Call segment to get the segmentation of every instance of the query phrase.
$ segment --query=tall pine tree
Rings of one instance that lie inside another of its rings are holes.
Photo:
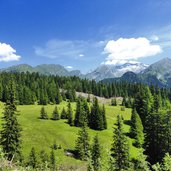
[[[61,119],[67,119],[67,114],[65,110],[65,108],[63,108],[61,114]]]
[[[86,122],[82,127],[80,131],[78,133],[78,137],[76,141],[76,145],[75,150],[78,158],[82,160],[87,160],[88,156],[89,158],[88,152],[90,148],[89,141],[89,137],[87,129],[87,127]]]
[[[91,151],[92,163],[94,171],[101,171],[101,149],[99,141],[97,134],[94,138],[93,146],[92,147]]]
[[[37,167],[37,159],[36,152],[34,147],[32,147],[32,148],[29,155],[28,164],[30,166],[34,169]]]
[[[94,98],[93,103],[91,110],[91,113],[89,117],[89,124],[90,128],[97,130],[102,130],[107,128],[107,125],[105,113],[105,109],[103,106],[103,109],[100,109],[100,107],[98,103],[98,99],[96,98]]]
[[[143,127],[141,120],[137,112],[136,111],[135,107],[132,111],[131,121],[131,125],[130,132],[131,137],[135,139],[134,145],[139,148],[141,148],[144,142],[144,138]]]
[[[68,124],[71,126],[73,126],[73,117],[71,104],[69,101],[67,111],[68,120]]]
[[[40,119],[48,119],[48,116],[46,111],[45,110],[44,106],[42,106],[40,113]]]
[[[52,114],[52,120],[59,120],[60,119],[59,112],[57,106],[55,106],[55,108]]]
[[[53,148],[50,154],[50,169],[53,171],[57,170],[56,169],[56,159]]]
[[[123,129],[123,123],[122,118],[119,114],[117,117],[117,121],[115,125],[114,131],[113,142],[111,150],[111,156],[113,157],[114,161],[113,165],[116,171],[118,171],[125,170],[129,168],[129,148],[126,136],[125,135]]]
[[[8,86],[8,92],[9,92],[7,101],[5,107],[5,111],[4,109],[2,120],[3,118],[2,129],[0,136],[0,144],[2,147],[3,151],[5,154],[8,160],[12,160],[15,157],[19,155],[20,156],[21,141],[20,136],[21,138],[21,127],[18,122],[17,117],[17,110],[15,104],[15,84],[12,77]]]

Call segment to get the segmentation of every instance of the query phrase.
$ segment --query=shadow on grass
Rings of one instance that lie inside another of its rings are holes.
[[[51,120],[49,118],[45,118],[37,117],[37,119],[44,120]]]
[[[124,120],[124,124],[131,126],[131,121],[129,120]]]
[[[128,132],[123,134],[126,134],[124,135],[130,138],[132,138],[130,133]]]

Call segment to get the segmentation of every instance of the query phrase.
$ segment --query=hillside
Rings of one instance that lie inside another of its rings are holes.
[[[171,59],[169,58],[165,58],[151,65],[145,70],[144,69],[143,75],[147,76],[150,75],[156,76],[157,78],[158,79],[164,83],[168,84],[167,83],[169,78],[170,80],[171,76]]]
[[[55,151],[57,158],[57,163],[58,167],[62,166],[65,171],[72,167],[75,170],[81,168],[82,171],[86,171],[86,163],[74,158],[65,155],[65,150],[73,150],[75,146],[75,142],[79,128],[77,127],[72,127],[67,124],[65,120],[54,121],[50,120],[42,120],[38,119],[41,107],[37,105],[23,105],[17,107],[20,114],[18,119],[22,127],[22,147],[25,160],[28,160],[28,155],[31,149],[31,147],[35,147],[37,154],[43,149],[50,153],[51,147],[55,140],[57,145],[61,145],[62,149],[59,149]],[[90,129],[88,130],[90,137],[91,143],[94,136],[98,133],[101,144],[103,148],[103,155],[106,156],[107,152],[110,148],[112,143],[113,131],[113,126],[116,120],[117,113],[121,113],[125,121],[130,120],[131,115],[131,110],[127,109],[122,112],[120,106],[114,107],[106,105],[106,114],[108,125],[108,129],[103,131],[95,131]],[[130,149],[131,157],[137,157],[137,149],[131,145],[132,140],[129,138],[130,145]],[[50,117],[55,106],[53,105],[46,105],[45,108],[49,116]],[[59,105],[57,105],[60,112],[61,112],[62,108],[67,106],[67,102],[63,102]],[[124,127],[125,132],[129,132],[129,126],[125,124]],[[75,110],[75,103],[72,103],[73,112]],[[2,113],[2,107],[1,110]]]
[[[17,147],[20,151],[19,145],[12,149],[6,152],[6,145],[14,143],[13,137],[19,137],[20,130],[17,126],[19,122],[22,129],[21,133],[21,150],[24,157],[23,166],[26,167],[28,166],[37,168],[46,167],[41,165],[43,162],[39,152],[43,150],[49,155],[53,152],[56,159],[55,165],[61,170],[85,170],[88,162],[84,162],[88,159],[93,161],[93,157],[89,157],[86,151],[93,150],[88,147],[92,146],[95,135],[98,134],[101,153],[100,161],[102,162],[102,170],[106,171],[106,167],[110,165],[108,161],[109,155],[109,151],[118,155],[117,151],[119,147],[121,152],[128,155],[129,158],[126,160],[133,164],[130,168],[136,168],[136,162],[141,162],[137,156],[144,143],[145,145],[144,149],[149,157],[149,159],[143,158],[143,162],[148,161],[152,165],[159,161],[161,163],[169,144],[167,140],[170,136],[170,129],[171,117],[170,113],[171,105],[170,98],[171,90],[157,87],[151,87],[141,84],[131,84],[121,80],[112,84],[107,84],[88,80],[77,77],[72,77],[46,76],[33,73],[0,73],[0,97],[1,105],[0,112],[1,116],[0,125],[2,126],[1,137],[5,143],[1,144],[3,154],[8,154],[12,159]],[[132,83],[138,82],[139,77],[132,71],[123,75],[123,79],[132,80]],[[30,150],[37,159],[34,166],[30,157]],[[47,156],[45,161],[49,164],[48,168],[52,169],[51,161],[54,161]],[[155,145],[153,139],[161,146],[159,152]],[[78,155],[85,151],[85,160]],[[64,107],[65,111],[60,119],[59,116]],[[76,144],[76,140],[80,144],[79,148],[75,148]],[[12,131],[11,141],[9,143],[8,138]],[[154,148],[157,155],[150,150]],[[120,144],[125,148],[124,152],[120,146]],[[144,131],[147,137],[144,140]],[[110,146],[116,142],[116,150],[114,145]],[[151,80],[156,79],[151,76]],[[15,109],[15,104],[17,107],[17,112]],[[88,144],[86,150],[85,143]],[[16,145],[20,140],[18,138]],[[10,154],[13,149],[14,153]],[[81,96],[85,98],[77,98]],[[149,143],[148,147],[145,143]]]

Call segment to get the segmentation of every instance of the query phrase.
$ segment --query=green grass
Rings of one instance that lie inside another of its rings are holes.
[[[57,162],[68,167],[73,166],[71,167],[77,168],[75,167],[80,167],[86,163],[81,161],[73,158],[65,156],[64,149],[74,149],[75,145],[75,142],[79,128],[69,126],[66,122],[66,120],[52,121],[54,120],[43,120],[39,119],[40,112],[41,106],[37,105],[25,105],[21,106],[16,106],[20,114],[18,118],[20,123],[22,127],[22,146],[23,154],[27,160],[27,158],[29,153],[32,147],[35,147],[36,151],[39,152],[43,149],[49,153],[50,153],[51,148],[50,148],[54,141],[56,141],[56,144],[61,145],[63,149],[59,149],[55,151],[57,158]],[[101,144],[102,144],[104,156],[107,154],[107,150],[109,150],[111,146],[113,134],[114,122],[115,124],[117,114],[122,114],[124,120],[130,120],[131,114],[131,110],[127,109],[124,111],[120,111],[121,107],[119,106],[115,107],[106,105],[106,114],[108,126],[108,129],[103,131],[96,131],[89,129],[89,133],[91,142],[92,142],[94,136],[98,133]],[[132,139],[129,138],[130,150],[131,157],[137,158],[138,149],[132,146]],[[51,117],[52,112],[55,106],[56,105],[48,105],[44,107],[47,112],[49,117]],[[61,113],[62,108],[67,106],[67,102],[63,102],[57,107]],[[129,132],[129,126],[124,123],[124,128],[125,132]],[[72,108],[74,112],[76,103],[72,103]],[[2,109],[3,105],[0,103],[1,112],[2,114]]]

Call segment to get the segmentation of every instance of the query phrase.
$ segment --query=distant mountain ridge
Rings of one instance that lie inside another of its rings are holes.
[[[146,75],[153,75],[157,77],[160,81],[167,83],[168,79],[170,79],[171,77],[171,59],[169,58],[165,58],[155,63],[151,64],[148,68],[144,70],[143,74]]]
[[[81,78],[94,79],[97,81],[107,82],[120,81],[127,81],[133,83],[141,83],[157,85],[161,87],[171,87],[171,59],[169,58],[165,58],[149,66],[141,63],[135,62],[126,63],[122,65],[101,65],[98,67],[93,71],[89,73],[84,75],[78,70],[76,70],[68,71],[64,66],[56,64],[44,64],[33,67],[27,64],[22,64],[14,66],[13,66],[3,69],[0,70],[2,72],[37,72],[44,75],[49,75],[70,76],[77,76]]]
[[[93,71],[92,72],[87,74],[86,77],[87,78],[91,79],[95,79],[97,81],[104,80],[102,79],[109,78],[113,78],[120,77],[127,72],[133,71],[135,73],[139,73],[145,70],[145,69],[149,66],[142,63],[136,62],[128,62],[130,63],[126,63],[122,65],[101,65]]]
[[[109,82],[111,82],[109,83],[116,81],[127,81],[133,83],[142,83],[150,85],[150,84],[157,85],[160,87],[170,87],[171,89],[171,59],[169,58],[165,58],[151,65],[141,72],[137,74],[136,74],[133,72],[127,72],[120,77],[116,78],[108,78],[101,81],[106,83]]]
[[[120,81],[125,81],[131,83],[140,83],[149,85],[153,85],[156,86],[156,85],[160,87],[166,87],[166,84],[162,82],[159,80],[158,79],[156,76],[152,75],[144,76],[141,74],[136,74],[133,72],[129,72],[125,73],[123,76],[116,78],[108,78],[101,81],[101,82],[106,83],[110,83]],[[171,84],[168,84],[169,87],[171,87]]]
[[[78,70],[69,71],[62,66],[63,65],[55,64],[46,64],[38,65],[35,67],[33,67],[27,64],[21,64],[19,65],[13,66],[3,69],[1,69],[1,73],[2,71],[5,72],[31,72],[29,73],[37,72],[44,75],[51,75],[68,76],[75,76],[73,75],[77,76],[82,77],[82,75],[80,71]]]

